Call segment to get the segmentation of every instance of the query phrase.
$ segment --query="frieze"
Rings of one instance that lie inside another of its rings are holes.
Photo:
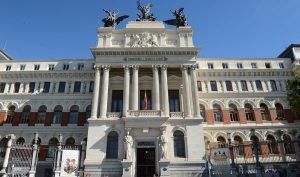
[[[166,61],[169,59],[166,57],[126,57],[125,56],[124,61],[152,61],[150,62],[157,61]]]

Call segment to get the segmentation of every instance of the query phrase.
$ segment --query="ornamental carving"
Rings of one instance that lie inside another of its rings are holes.
[[[158,47],[157,36],[151,33],[148,33],[144,32],[146,33],[132,34],[130,38],[130,42],[127,44],[131,47]]]

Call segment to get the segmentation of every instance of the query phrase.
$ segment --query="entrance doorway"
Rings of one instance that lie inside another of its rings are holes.
[[[156,174],[155,161],[155,148],[137,148],[137,177],[153,177],[154,174]]]

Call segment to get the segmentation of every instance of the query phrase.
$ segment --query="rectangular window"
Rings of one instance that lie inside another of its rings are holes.
[[[73,92],[75,93],[79,93],[81,89],[81,82],[80,81],[76,81],[74,84],[74,88]]]
[[[54,70],[54,64],[49,64],[48,66],[48,70]]]
[[[21,71],[25,70],[26,65],[20,65],[20,69]]]
[[[279,68],[284,69],[284,63],[279,63]]]
[[[58,94],[59,93],[64,93],[65,91],[66,82],[59,82]]]
[[[151,110],[152,108],[152,98],[151,100],[152,96],[151,98],[152,94],[151,96],[151,90],[140,90],[140,110]]]
[[[228,69],[228,63],[222,63],[223,70],[224,69]]]
[[[217,85],[216,81],[210,81],[211,91],[218,91],[217,86]]]
[[[202,85],[201,81],[197,81],[197,85],[198,91],[202,91]]]
[[[35,82],[30,82],[29,85],[29,93],[34,93],[35,87]]]
[[[19,93],[20,89],[20,82],[16,82],[14,85],[14,93]]]
[[[111,108],[111,112],[122,112],[123,110],[123,90],[112,90],[112,97]]]
[[[232,82],[230,81],[225,81],[226,85],[226,90],[229,91],[233,91]]]
[[[242,69],[243,68],[243,64],[241,63],[237,63],[237,68]]]
[[[180,103],[179,94],[179,90],[170,90],[168,91],[169,95],[169,106],[170,112],[180,112]]]
[[[252,69],[256,69],[257,68],[257,64],[255,63],[251,63],[251,65]]]
[[[37,65],[34,65],[34,70],[39,70],[40,69],[40,65],[39,64],[35,64]]]
[[[5,89],[6,83],[2,82],[0,84],[0,93],[4,93]]]
[[[6,71],[10,71],[11,69],[11,65],[6,65]]]
[[[44,82],[43,94],[44,93],[49,93],[50,87],[50,82]]]
[[[270,81],[272,91],[277,91],[277,86],[275,81],[273,80]]]
[[[208,69],[214,69],[214,67],[213,63],[208,63]]]
[[[89,88],[89,92],[92,93],[94,89],[94,81],[90,81]]]
[[[79,70],[83,70],[84,66],[84,64],[82,63],[78,63],[77,68]]]
[[[63,64],[63,70],[69,70],[69,64]]]
[[[257,91],[262,91],[263,89],[262,84],[260,80],[257,80],[255,81],[256,85]]]
[[[271,63],[265,63],[265,67],[267,68],[271,68]]]
[[[247,83],[244,79],[243,81],[242,79],[241,84],[242,91],[248,91],[248,88]]]

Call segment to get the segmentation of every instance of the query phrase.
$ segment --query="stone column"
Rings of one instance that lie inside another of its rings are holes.
[[[296,159],[296,161],[298,161],[299,163],[300,159],[300,153],[298,143],[300,143],[296,136],[297,134],[297,130],[293,129],[289,131],[289,133],[292,137],[292,142],[294,147]]]
[[[109,76],[110,66],[108,65],[104,66],[103,67],[103,80],[101,94],[100,111],[100,118],[106,118],[107,116],[107,111],[108,95],[108,90],[109,80]]]
[[[35,177],[36,172],[36,168],[38,153],[38,133],[34,133],[34,141],[32,155],[31,165],[29,173],[29,177]]]
[[[194,99],[193,98],[193,103],[194,117],[198,118],[202,117],[200,115],[200,111],[198,95],[197,83],[197,79],[196,70],[197,69],[195,65],[194,65],[192,66],[191,67],[191,72],[192,88],[192,96]]]
[[[98,107],[99,101],[99,97],[100,81],[100,69],[102,69],[98,66],[95,66],[95,73],[94,88],[93,95],[92,106],[91,115],[91,119],[96,119],[97,117]]]
[[[190,89],[189,88],[188,71],[188,66],[184,66],[184,64],[181,69],[182,69],[183,88],[183,93],[185,101],[184,101],[185,117],[191,117],[191,107],[189,93]]]
[[[1,171],[0,170],[0,174],[3,174],[3,177],[4,177],[8,176],[6,175],[6,171],[8,164],[10,154],[12,143],[15,138],[16,137],[12,134],[9,135],[5,138],[8,138],[7,146],[4,159]]]
[[[138,106],[139,100],[138,102],[139,90],[138,86],[139,84],[138,77],[139,67],[138,65],[134,65],[133,68],[132,89],[132,102],[131,109],[134,110],[139,110]]]
[[[275,133],[275,134],[277,137],[277,139],[279,147],[280,154],[282,161],[282,162],[286,162],[286,158],[285,154],[284,145],[282,138],[283,132],[282,130],[277,130]]]
[[[84,177],[84,162],[86,155],[86,141],[82,141],[81,144],[82,149],[81,147],[80,163],[79,176],[80,177]]]
[[[6,83],[4,93],[10,93],[10,84],[12,83]]]
[[[153,89],[152,87],[153,95],[153,110],[160,110],[160,101],[159,96],[160,98],[159,93],[159,81],[158,66],[156,65],[151,66],[153,67]]]
[[[60,175],[60,165],[61,161],[62,149],[62,141],[63,135],[61,134],[59,134],[58,140],[59,140],[58,144],[56,158],[57,156],[56,160],[56,164],[54,168],[55,168],[54,173],[55,173],[55,177],[59,177]]]
[[[167,65],[162,65],[161,68],[161,79],[162,95],[162,106],[163,116],[169,116],[169,101],[168,88],[167,71]]]
[[[19,93],[24,93],[24,83],[22,82],[21,81],[20,86]]]
[[[129,100],[130,94],[130,67],[127,65],[123,66],[124,68],[124,84],[123,93],[124,91],[123,96],[123,117],[127,117],[129,108],[129,104],[130,98]]]

